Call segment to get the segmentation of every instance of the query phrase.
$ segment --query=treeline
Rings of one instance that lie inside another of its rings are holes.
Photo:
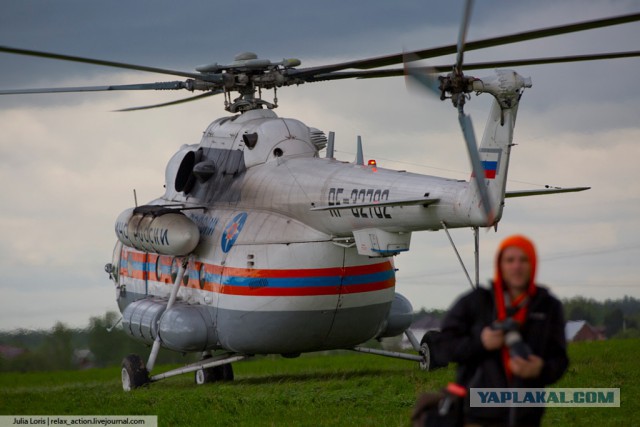
[[[565,315],[566,320],[584,320],[588,322],[593,326],[604,328],[605,335],[609,338],[640,338],[640,300],[626,295],[623,299],[613,300],[609,299],[603,302],[598,301],[581,297],[575,297],[563,300]]]
[[[615,300],[598,301],[578,296],[571,298],[562,300],[564,309],[565,319],[578,321],[585,320],[591,325],[602,330],[607,338],[640,338],[640,299],[627,296],[621,299]],[[442,319],[446,315],[446,310],[435,309],[429,310],[423,308],[415,315],[420,316],[428,314],[436,318]]]
[[[149,354],[150,347],[131,338],[119,326],[109,330],[119,319],[119,313],[108,312],[103,317],[91,317],[88,327],[81,329],[72,329],[59,321],[51,330],[19,330],[8,332],[0,332],[0,372],[15,371],[21,372],[82,369],[96,367],[118,366],[125,356],[132,353],[139,354],[145,361]],[[158,358],[158,363],[183,363],[193,361],[195,356],[183,354],[161,349]]]

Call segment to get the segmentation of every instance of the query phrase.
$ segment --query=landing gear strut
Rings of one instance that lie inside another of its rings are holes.
[[[373,348],[357,346],[349,349],[350,350],[363,353],[374,354],[382,356],[395,358],[418,362],[419,366],[421,370],[429,370],[431,364],[430,357],[430,353],[427,345],[419,343],[411,331],[407,329],[404,333],[407,337],[415,351],[417,351],[418,355]]]

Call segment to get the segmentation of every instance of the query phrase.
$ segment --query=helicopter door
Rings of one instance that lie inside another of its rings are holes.
[[[344,264],[339,297],[333,323],[327,339],[329,345],[346,348],[363,343],[377,335],[384,327],[394,295],[395,276],[393,264],[391,258],[376,258],[364,257],[358,254],[356,247],[345,248]]]

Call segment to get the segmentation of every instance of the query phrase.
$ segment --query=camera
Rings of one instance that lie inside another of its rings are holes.
[[[491,326],[492,329],[505,331],[505,343],[509,350],[510,356],[513,357],[518,356],[527,359],[532,353],[530,348],[522,339],[522,337],[519,331],[519,323],[512,318],[508,318],[503,321],[494,321]]]

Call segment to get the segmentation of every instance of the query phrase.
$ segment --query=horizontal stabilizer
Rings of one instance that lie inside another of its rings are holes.
[[[360,208],[383,207],[406,206],[412,206],[417,205],[428,206],[439,201],[439,198],[418,198],[416,199],[392,200],[388,200],[364,203],[343,204],[337,205],[326,205],[313,207],[309,210],[314,211],[339,210]]]
[[[560,193],[577,192],[584,191],[589,189],[592,187],[572,187],[570,188],[548,188],[533,190],[509,191],[505,193],[505,198],[518,197],[525,197],[539,195],[543,195]]]

